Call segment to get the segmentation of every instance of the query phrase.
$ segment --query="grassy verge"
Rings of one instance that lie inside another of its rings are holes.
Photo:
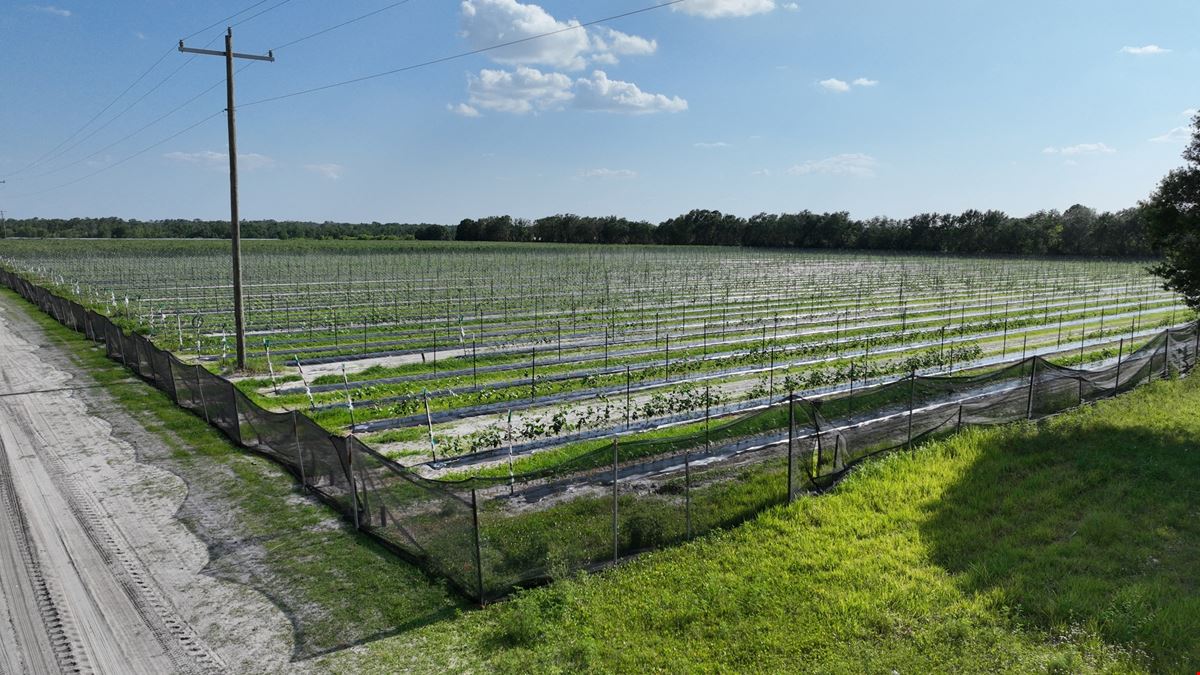
[[[189,484],[188,499],[178,516],[208,545],[212,559],[207,569],[210,574],[249,585],[267,595],[289,615],[296,629],[296,655],[301,657],[329,651],[454,616],[462,604],[457,596],[416,568],[382,549],[379,545],[342,524],[328,507],[303,496],[292,477],[272,463],[237,448],[203,420],[176,406],[161,392],[135,378],[80,335],[64,327],[7,289],[0,291],[0,302],[21,310],[41,327],[47,341],[61,348],[79,368],[99,384],[144,427],[163,441],[161,449],[139,448],[142,459],[166,468]]]
[[[1200,660],[1200,524],[1197,485],[1200,457],[1200,378],[1154,384],[1140,391],[1044,422],[977,430],[868,464],[833,492],[770,511],[739,528],[645,556],[608,573],[565,580],[442,626],[427,627],[329,658],[323,665],[345,672],[413,670],[437,671],[483,660],[485,669],[513,672],[712,671],[925,672],[1190,672]]]

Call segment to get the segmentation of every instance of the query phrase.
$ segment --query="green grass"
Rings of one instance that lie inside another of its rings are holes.
[[[1156,383],[1140,391],[1044,422],[970,431],[920,449],[868,463],[831,493],[772,510],[741,527],[648,555],[606,573],[561,581],[447,624],[424,628],[325,660],[324,665],[343,672],[446,669],[447,665],[510,672],[730,671],[899,672],[1193,672],[1200,661],[1200,490],[1200,379]]]

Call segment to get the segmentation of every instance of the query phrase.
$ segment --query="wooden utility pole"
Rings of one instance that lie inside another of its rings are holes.
[[[183,40],[179,41],[179,51],[185,53],[222,56],[226,59],[227,93],[227,117],[231,218],[232,264],[232,276],[233,280],[237,370],[245,370],[245,336],[240,245],[241,241],[238,201],[238,183],[233,60],[237,58],[253,60],[274,62],[273,52],[269,51],[267,56],[235,53],[232,48],[232,28],[227,28],[224,51],[190,48],[184,46]]]

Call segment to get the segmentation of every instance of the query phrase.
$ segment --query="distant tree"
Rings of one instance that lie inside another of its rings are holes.
[[[1165,280],[1164,287],[1179,292],[1190,307],[1200,310],[1200,112],[1192,119],[1193,133],[1192,139],[1182,155],[1186,165],[1170,172],[1160,183],[1156,191],[1143,206],[1147,229],[1152,239],[1162,250],[1163,260],[1151,269]]]
[[[417,240],[440,241],[449,239],[449,235],[447,229],[441,225],[431,224],[419,228],[415,231],[414,235]]]

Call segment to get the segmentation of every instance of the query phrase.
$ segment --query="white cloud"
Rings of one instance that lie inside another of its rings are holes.
[[[307,170],[321,175],[328,179],[336,181],[341,178],[345,170],[345,166],[334,163],[322,163],[320,164],[306,164],[302,167]]]
[[[598,36],[593,34],[593,45],[597,52],[608,52],[612,55],[633,56],[653,55],[658,49],[657,41],[623,33],[613,29],[601,28]]]
[[[560,21],[537,4],[524,4],[515,0],[463,0],[461,7],[462,34],[474,49],[546,35],[489,52],[491,58],[501,64],[510,65],[546,66],[566,70],[579,70],[591,63],[616,64],[619,56],[637,56],[653,54],[657,49],[656,41],[607,28],[585,29],[576,20]]]
[[[568,28],[579,22],[560,22],[539,6],[522,4],[514,0],[464,0],[461,5],[461,18],[464,37],[474,49]],[[490,54],[495,61],[507,64],[536,64],[576,70],[586,66],[586,55],[592,46],[585,29],[577,29],[503,48]]]
[[[51,5],[28,5],[27,8],[31,10],[66,18],[72,16],[72,12],[70,10],[64,9]]]
[[[570,77],[560,73],[545,73],[533,68],[522,66],[512,72],[500,70],[482,69],[478,76],[468,74],[468,95],[471,107],[518,114],[556,109],[572,99],[574,95],[571,90],[572,84]]]
[[[766,177],[771,177],[772,173],[770,169],[763,168],[763,169],[754,170],[751,173],[752,176]]]
[[[604,71],[594,71],[591,78],[581,78],[574,80],[562,73],[542,72],[534,68],[521,66],[514,71],[483,69],[478,76],[468,74],[468,104],[447,105],[449,111],[466,116],[478,116],[480,109],[519,114],[557,110],[572,102],[575,108],[586,111],[634,114],[646,114],[684,111],[689,107],[685,99],[645,92],[633,83],[609,79]]]
[[[148,38],[147,37],[143,32],[139,31],[135,31],[134,33],[135,37],[139,40],[145,40]]]
[[[189,153],[181,152],[172,152],[162,155],[167,159],[186,164],[201,166],[205,168],[228,170],[229,154],[208,150]],[[275,167],[278,163],[273,158],[257,153],[238,153],[238,169],[250,171]]]
[[[790,11],[800,11],[800,5],[795,2],[785,2],[779,5],[779,7],[785,10]]]
[[[1195,116],[1200,113],[1198,110],[1193,108],[1194,109],[1189,109],[1185,110],[1182,114],[1184,117],[1191,118]]]
[[[581,172],[578,177],[588,179],[633,179],[638,177],[638,172],[627,169],[617,169],[598,168],[594,169],[588,169]]]
[[[1162,135],[1149,139],[1150,142],[1165,143],[1169,143],[1182,142],[1188,140],[1191,136],[1191,128],[1184,126],[1180,126],[1174,128]]]
[[[464,103],[457,104],[447,104],[447,109],[454,114],[464,117],[471,118],[481,117],[481,113],[476,108]]]
[[[1053,155],[1074,156],[1109,154],[1113,154],[1117,151],[1103,143],[1084,143],[1072,146],[1060,147],[1047,147],[1042,150],[1043,154]]]
[[[841,93],[846,92],[850,90],[850,85],[845,81],[835,78],[828,78],[817,83],[826,90]]]
[[[717,142],[698,142],[693,144],[695,148],[704,149],[719,149],[731,147],[731,144],[723,141],[719,141]]]
[[[1149,55],[1157,55],[1171,52],[1171,49],[1166,49],[1154,44],[1137,47],[1133,46],[1126,46],[1119,50],[1123,53],[1140,56]]]
[[[688,1],[672,6],[672,10],[706,18],[742,17],[773,11],[776,6],[775,0],[688,0]]]
[[[839,93],[844,93],[850,91],[852,87],[867,88],[877,86],[880,81],[863,77],[859,77],[851,82],[847,82],[837,78],[831,78],[819,81],[817,84],[828,91]]]
[[[672,97],[644,92],[635,84],[616,80],[610,80],[604,71],[597,70],[593,72],[591,79],[579,78],[576,82],[575,106],[580,109],[592,111],[637,114],[647,114],[665,112],[675,113],[687,110],[688,106],[687,101],[677,96]]]
[[[872,156],[860,153],[846,153],[819,160],[811,160],[793,166],[787,169],[787,173],[796,176],[815,174],[846,175],[860,177],[874,177],[876,169],[879,165],[878,161]]]

